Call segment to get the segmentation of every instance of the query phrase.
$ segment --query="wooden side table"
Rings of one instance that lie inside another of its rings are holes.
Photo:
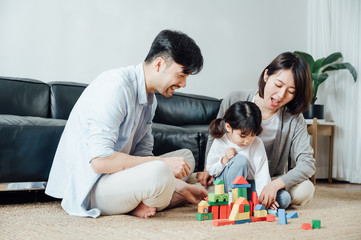
[[[335,124],[333,121],[329,122],[317,120],[317,118],[312,119],[314,120],[306,120],[308,133],[313,136],[312,137],[312,146],[314,150],[314,158],[316,162],[317,160],[317,136],[330,136],[329,153],[329,165],[328,178],[328,182],[332,183],[332,172],[333,156],[333,152],[334,132]],[[312,176],[311,180],[315,185],[316,179],[316,173]]]

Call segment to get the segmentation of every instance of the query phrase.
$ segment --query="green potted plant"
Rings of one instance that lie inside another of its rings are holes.
[[[294,53],[304,60],[308,65],[310,69],[313,86],[313,94],[312,98],[311,103],[308,109],[304,114],[305,119],[311,119],[316,116],[319,119],[323,119],[323,105],[319,105],[315,103],[317,99],[317,93],[319,85],[323,83],[329,76],[326,72],[334,71],[339,70],[345,69],[349,71],[353,78],[355,83],[357,80],[357,74],[355,68],[351,64],[347,62],[343,62],[343,55],[339,52],[334,53],[325,58],[322,58],[315,61],[311,55],[305,52],[295,51]]]

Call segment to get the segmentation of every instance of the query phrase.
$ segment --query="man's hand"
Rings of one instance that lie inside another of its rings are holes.
[[[213,177],[209,175],[207,171],[206,170],[205,168],[203,172],[197,172],[196,176],[199,182],[206,188],[212,184],[213,182]]]
[[[270,183],[264,187],[259,197],[259,201],[267,210],[272,205],[273,209],[275,206],[279,207],[277,202],[276,201],[277,191],[285,187],[285,185],[283,181],[279,178]]]
[[[169,157],[165,158],[162,158],[162,159],[168,166],[173,173],[176,178],[181,179],[189,175],[190,173],[191,166],[189,164],[183,157]]]

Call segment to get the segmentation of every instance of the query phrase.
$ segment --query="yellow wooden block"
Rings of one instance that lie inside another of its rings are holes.
[[[239,205],[234,205],[233,207],[230,215],[229,218],[230,221],[236,221],[238,219],[239,215]]]
[[[267,217],[267,210],[255,210],[254,212],[254,216],[257,217]]]
[[[238,220],[243,220],[251,218],[250,217],[250,212],[242,212],[244,213],[239,213],[237,221]]]
[[[233,188],[232,191],[232,202],[236,202],[238,200],[239,196],[238,195],[238,190],[240,189],[236,188]]]
[[[224,185],[222,184],[218,185],[215,185],[215,194],[224,194]]]

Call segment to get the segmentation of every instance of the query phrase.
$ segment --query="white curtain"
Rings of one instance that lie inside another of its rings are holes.
[[[361,0],[309,0],[309,11],[308,50],[315,59],[325,57],[334,52],[341,52],[344,58],[344,62],[349,62],[355,67],[358,74],[358,79],[355,84],[352,77],[348,70],[343,70],[335,72],[330,72],[330,77],[320,86],[317,103],[325,104],[325,116],[326,120],[334,120],[336,124],[334,143],[333,166],[333,178],[346,181],[353,183],[361,183],[361,85],[361,46]]]

